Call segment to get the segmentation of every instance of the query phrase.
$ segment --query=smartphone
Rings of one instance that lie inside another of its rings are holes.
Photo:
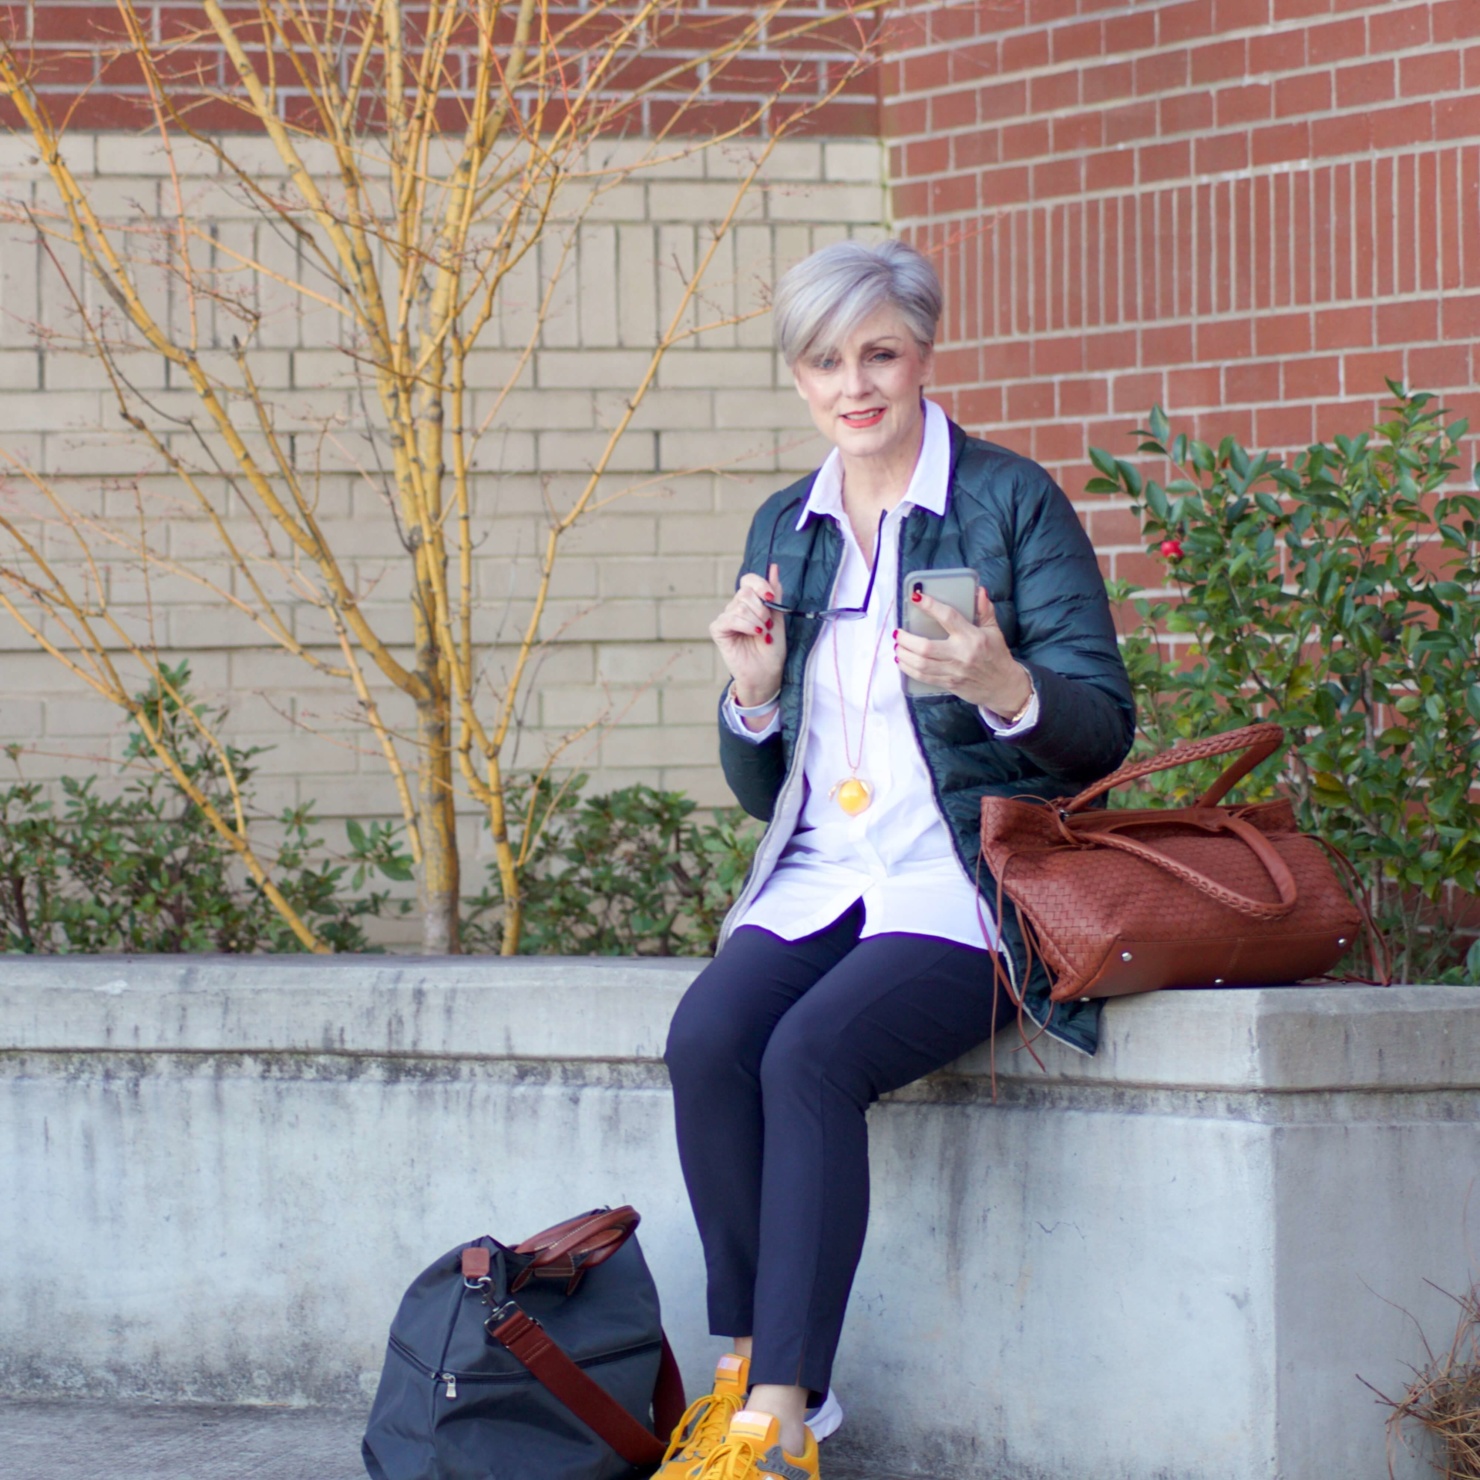
[[[904,599],[901,625],[906,632],[933,640],[944,639],[946,631],[911,599],[916,589],[953,608],[970,622],[975,622],[976,593],[979,583],[978,573],[973,569],[964,567],[913,571],[906,576],[903,589]],[[946,694],[948,690],[906,676],[904,680],[905,692],[912,696]]]

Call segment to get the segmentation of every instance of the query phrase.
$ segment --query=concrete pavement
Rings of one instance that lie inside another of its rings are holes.
[[[366,1480],[358,1449],[365,1416],[360,1412],[263,1406],[171,1405],[86,1401],[0,1399],[0,1480],[249,1480]],[[903,1480],[895,1473],[829,1446],[824,1449],[824,1480]]]

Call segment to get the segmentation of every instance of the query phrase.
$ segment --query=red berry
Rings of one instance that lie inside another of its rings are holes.
[[[1181,558],[1183,554],[1183,548],[1180,541],[1172,537],[1163,541],[1160,546],[1160,553],[1165,559],[1173,560]]]

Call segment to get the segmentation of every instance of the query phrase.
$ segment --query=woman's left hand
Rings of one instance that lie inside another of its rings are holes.
[[[1013,657],[997,621],[986,589],[977,587],[975,625],[947,605],[922,592],[917,605],[946,631],[946,637],[937,641],[911,634],[901,628],[895,635],[895,658],[902,672],[915,679],[940,687],[969,703],[1008,719],[1022,713],[1032,695],[1032,684],[1026,669]]]

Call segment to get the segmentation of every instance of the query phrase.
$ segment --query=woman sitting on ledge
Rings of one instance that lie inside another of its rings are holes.
[[[869,1213],[866,1110],[875,1099],[943,1066],[992,1035],[1012,1013],[1009,996],[994,989],[993,951],[1024,992],[1028,1014],[1078,1050],[1095,1050],[1098,1003],[1073,1004],[1048,1017],[1046,976],[1031,976],[1017,929],[994,920],[976,861],[982,796],[1070,794],[1119,765],[1133,738],[1133,704],[1095,554],[1067,498],[1038,464],[965,433],[924,397],[941,303],[939,280],[927,260],[903,242],[827,246],[786,273],[775,293],[776,340],[831,454],[816,473],[768,498],[753,521],[736,594],[709,629],[732,676],[719,712],[722,765],[742,806],[769,824],[716,956],[678,1006],[668,1044],[680,1158],[706,1257],[710,1329],[735,1345],[674,1436],[661,1480],[804,1480],[818,1475],[817,1443],[841,1417],[828,1383]],[[903,584],[911,572],[966,567],[975,575],[975,621]],[[936,642],[898,630],[910,600],[946,631]],[[932,684],[940,693],[907,696],[902,677]]]

